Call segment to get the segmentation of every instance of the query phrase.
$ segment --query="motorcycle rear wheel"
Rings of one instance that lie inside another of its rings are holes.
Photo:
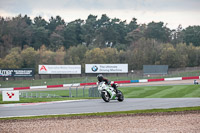
[[[118,100],[120,102],[122,102],[124,100],[124,96],[122,92],[119,90],[118,91],[118,95],[119,93]]]

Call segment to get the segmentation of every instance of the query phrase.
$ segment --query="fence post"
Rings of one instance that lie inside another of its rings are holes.
[[[84,93],[85,87],[84,85],[83,92],[83,97],[85,97],[85,91]]]
[[[78,95],[78,85],[76,88],[76,98]]]
[[[71,90],[71,88],[73,84],[69,87],[69,97],[72,97]]]

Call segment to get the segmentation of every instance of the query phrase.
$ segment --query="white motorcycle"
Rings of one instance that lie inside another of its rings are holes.
[[[109,102],[111,100],[119,100],[117,101],[121,102],[125,99],[124,98],[123,94],[119,89],[117,95],[113,87],[110,86],[105,84],[105,82],[100,82],[98,85],[98,90],[102,98],[105,102]]]

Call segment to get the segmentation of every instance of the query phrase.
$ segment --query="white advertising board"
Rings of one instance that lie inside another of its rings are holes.
[[[19,91],[2,91],[3,102],[4,101],[19,101]]]
[[[128,73],[128,64],[85,64],[85,73]]]
[[[39,74],[81,74],[81,65],[39,65],[39,71],[38,69]]]

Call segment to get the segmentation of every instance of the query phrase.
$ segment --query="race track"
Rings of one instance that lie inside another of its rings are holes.
[[[111,101],[108,103],[106,103],[101,99],[86,100],[72,101],[54,102],[26,104],[10,104],[0,105],[0,118],[9,117],[31,116],[49,115],[62,114],[70,114],[85,113],[106,112],[121,111],[136,110],[151,109],[166,108],[185,107],[200,106],[200,98],[128,98],[124,100],[126,101],[121,102],[115,101]]]
[[[64,114],[72,114],[85,113],[106,112],[121,111],[136,110],[151,109],[166,108],[187,107],[200,106],[200,98],[125,98],[124,102],[119,102],[115,100],[108,103],[105,103],[102,99],[82,100],[72,100],[68,101],[52,102],[35,103],[15,104],[0,104],[0,118],[9,117],[33,116],[47,115]],[[126,84],[128,85],[124,84],[120,87],[131,86],[141,86],[162,85],[168,85],[193,84],[193,80],[185,80],[183,81],[174,81],[152,82],[148,83]]]

